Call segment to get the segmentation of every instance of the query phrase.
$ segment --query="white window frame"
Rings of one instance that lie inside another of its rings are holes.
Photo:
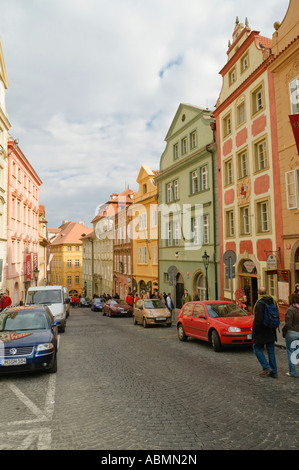
[[[290,209],[295,209],[299,208],[299,168],[285,173],[286,183],[287,204],[287,208]]]

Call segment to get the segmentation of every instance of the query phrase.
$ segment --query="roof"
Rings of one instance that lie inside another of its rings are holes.
[[[79,223],[73,222],[68,222],[59,227],[59,231],[55,238],[51,243],[52,246],[63,245],[82,245],[82,234],[90,231],[90,229]]]

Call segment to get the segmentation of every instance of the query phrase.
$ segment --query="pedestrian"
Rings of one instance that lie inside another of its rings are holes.
[[[187,288],[186,290],[185,288],[184,293],[182,297],[182,305],[183,307],[184,303],[189,302],[192,300],[190,293],[189,295]]]
[[[277,305],[273,297],[267,294],[265,287],[260,287],[258,300],[255,305],[253,312],[255,316],[254,319],[252,331],[253,347],[254,352],[258,360],[262,367],[262,371],[260,372],[260,376],[269,376],[274,378],[278,378],[277,372],[277,368],[275,352],[275,341],[277,340],[276,329],[264,325],[264,318],[266,305]],[[266,346],[268,361],[263,352],[263,347]]]
[[[196,301],[200,301],[199,295],[198,292],[194,292],[193,295],[193,299],[191,300]]]
[[[71,298],[71,304],[72,308],[75,308],[76,302],[76,301],[74,294]]]
[[[295,289],[294,293],[299,294],[299,283],[296,283],[295,285]]]
[[[296,354],[294,354],[297,349],[296,345],[299,345],[299,293],[293,293],[291,299],[291,304],[286,313],[285,320],[285,324],[282,330],[283,337],[285,338],[287,355],[289,370],[290,371],[285,374],[290,377],[296,377],[298,378],[296,366]]]
[[[131,291],[130,291],[126,297],[126,303],[131,307],[133,307],[133,297]]]
[[[169,292],[166,298],[166,305],[169,311],[170,311],[171,317],[172,319],[172,314],[174,307],[174,306],[173,302],[171,298],[171,294]]]
[[[8,291],[7,291],[3,293],[2,292],[2,297],[0,305],[0,311],[1,311],[8,307],[12,304],[12,301],[8,294]]]

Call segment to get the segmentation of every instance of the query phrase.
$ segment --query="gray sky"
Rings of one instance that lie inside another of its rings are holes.
[[[6,94],[6,105],[13,138],[18,138],[21,149],[43,182],[40,192],[40,203],[45,205],[48,227],[58,227],[64,220],[83,221],[89,227],[98,205],[108,200],[112,192],[121,192],[128,186],[137,191],[136,179],[142,164],[158,170],[161,155],[165,148],[165,137],[180,103],[185,103],[213,110],[220,92],[222,83],[219,72],[226,63],[228,42],[232,37],[236,15],[243,24],[247,16],[251,28],[270,38],[274,32],[273,23],[284,19],[290,0],[209,0],[0,0],[0,35],[9,81],[9,88]]]

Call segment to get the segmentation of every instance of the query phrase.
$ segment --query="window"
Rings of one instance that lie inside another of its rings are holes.
[[[173,198],[172,183],[173,182],[171,182],[167,184],[166,189],[167,194],[166,195],[166,199],[167,203],[172,202]]]
[[[249,57],[248,52],[246,55],[241,58],[241,73],[243,73],[249,66]]]
[[[170,222],[166,224],[166,233],[167,237],[166,242],[166,246],[171,246],[172,244],[172,225]]]
[[[138,264],[141,264],[142,262],[142,248],[139,247],[138,250]]]
[[[245,103],[244,101],[238,105],[237,108],[237,126],[239,126],[244,123],[246,119],[245,112]]]
[[[299,208],[299,169],[295,169],[295,170],[290,171],[285,174],[286,178],[286,182],[287,202],[287,208],[290,209],[294,209]]]
[[[75,276],[75,284],[80,284],[80,277],[79,276]]]
[[[174,143],[173,150],[173,156],[174,160],[178,159],[179,157],[179,145],[177,142],[175,145]]]
[[[234,68],[229,74],[229,84],[230,86],[234,84],[232,83],[235,83],[237,78],[236,69]]]
[[[193,131],[190,135],[190,148],[193,149],[197,146],[197,136],[196,131]]]
[[[183,138],[181,143],[182,149],[182,154],[188,153],[187,152],[187,137]]]
[[[206,164],[205,166],[201,168],[201,190],[207,190],[208,188],[208,167]]]
[[[208,244],[209,242],[209,217],[208,215],[204,215],[203,218],[203,244]]]
[[[147,184],[143,184],[143,194],[146,194],[147,192]]]
[[[223,120],[223,133],[224,137],[229,136],[227,135],[231,134],[231,116],[229,113]]]
[[[252,94],[252,114],[254,114],[258,112],[264,108],[264,96],[263,87],[261,84]]]
[[[250,217],[249,206],[244,206],[246,207],[241,207],[240,212],[240,230],[242,235],[246,235],[250,234]]]
[[[71,276],[67,276],[67,281],[68,285],[71,285],[72,283],[72,277]]]
[[[191,220],[191,232],[193,235],[192,242],[194,245],[198,245],[200,244],[199,227],[199,219],[194,217],[192,217]]]
[[[248,168],[248,163],[247,150],[243,150],[243,151],[239,153],[237,157],[238,161],[238,175],[239,179],[241,179],[247,177],[249,173]]]
[[[268,167],[267,148],[266,141],[267,140],[263,139],[261,141],[257,142],[254,146],[255,165],[255,169],[256,171],[260,171],[265,169]]]
[[[191,173],[191,194],[193,194],[197,193],[199,189],[198,184],[198,170],[196,170]]]
[[[299,112],[299,77],[295,78],[290,84],[290,90],[291,108],[291,114],[298,114]]]
[[[180,237],[180,222],[178,221],[173,221],[173,244],[175,245],[179,245]]]
[[[224,176],[225,186],[229,185],[233,183],[233,164],[231,159],[229,160],[227,160],[224,164],[225,175]]]
[[[80,263],[79,260],[76,259],[75,262],[75,267],[80,267]]]
[[[68,246],[67,249],[68,252],[72,251],[72,246]]]
[[[235,234],[234,215],[234,214],[233,210],[231,210],[226,212],[226,233],[227,237],[233,237]]]
[[[179,198],[179,181],[178,179],[174,181],[174,200],[178,200]]]
[[[257,204],[257,229],[259,233],[269,232],[270,230],[269,212],[268,201],[264,201]]]
[[[71,268],[70,267],[72,266],[72,264],[71,260],[67,260],[67,267]]]

